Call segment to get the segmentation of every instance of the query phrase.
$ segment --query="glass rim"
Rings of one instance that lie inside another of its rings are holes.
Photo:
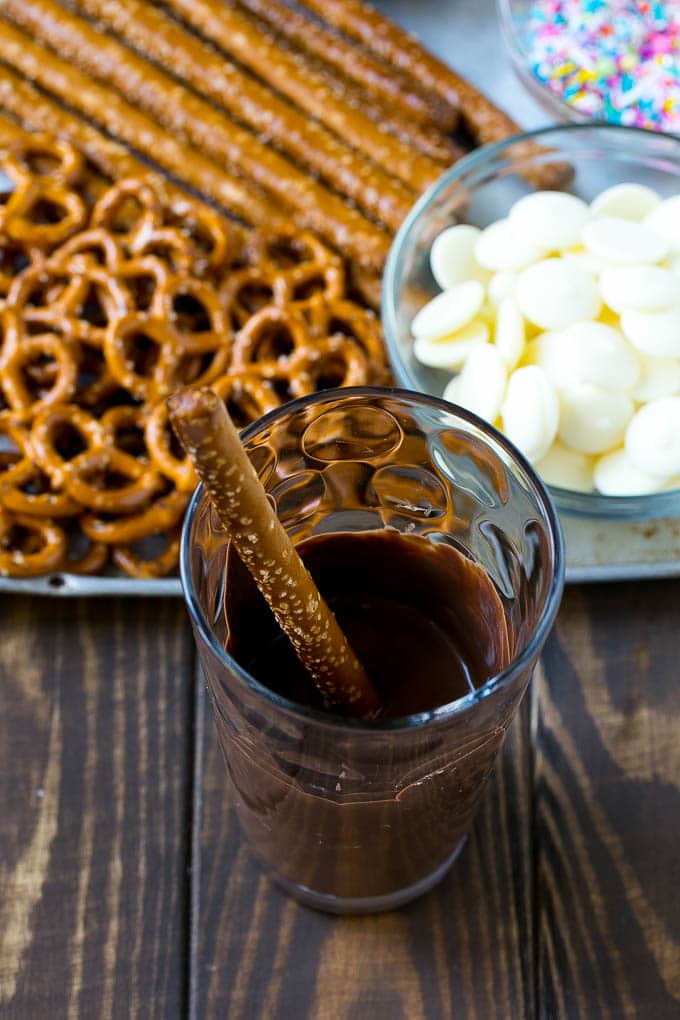
[[[400,226],[392,241],[385,266],[381,292],[381,318],[384,328],[386,345],[391,366],[400,383],[414,388],[419,384],[399,350],[397,319],[398,303],[395,299],[397,283],[401,276],[405,240],[430,205],[449,187],[465,177],[469,171],[492,161],[504,152],[521,143],[539,141],[546,136],[565,133],[576,136],[583,134],[619,135],[644,141],[644,145],[673,150],[666,156],[680,160],[680,134],[655,132],[644,128],[589,120],[584,123],[553,124],[515,134],[498,142],[483,146],[461,159],[447,170],[419,197]],[[680,488],[668,489],[642,495],[624,495],[608,496],[596,491],[585,493],[548,484],[549,491],[554,493],[561,509],[576,516],[589,516],[602,505],[603,511],[597,515],[603,519],[626,518],[640,507],[642,516],[658,516],[673,512],[668,508],[680,495]]]
[[[497,430],[477,416],[438,397],[401,388],[363,386],[330,389],[288,402],[262,416],[240,432],[244,444],[263,429],[299,410],[339,398],[368,398],[391,397],[441,410],[470,424],[505,450],[529,484],[546,522],[552,542],[554,568],[545,602],[530,638],[520,653],[503,669],[478,688],[462,697],[431,710],[386,720],[356,720],[299,704],[274,692],[239,665],[217,638],[194,587],[190,563],[191,534],[197,509],[203,498],[203,487],[200,483],[194,492],[185,516],[180,544],[180,574],[184,598],[193,626],[220,662],[254,693],[279,710],[307,721],[338,730],[362,730],[378,735],[397,730],[420,728],[443,723],[467,710],[493,693],[509,685],[515,677],[526,669],[542,646],[554,622],[563,592],[565,570],[564,543],[558,516],[548,491],[524,456]]]

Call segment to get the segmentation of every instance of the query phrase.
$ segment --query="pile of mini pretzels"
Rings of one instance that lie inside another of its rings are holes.
[[[17,130],[2,146],[0,169],[5,179],[0,217],[2,345],[0,349],[0,574],[21,577],[57,572],[101,574],[111,565],[137,578],[161,577],[176,570],[181,523],[195,479],[169,428],[164,399],[180,385],[209,384],[224,398],[237,422],[244,425],[287,400],[332,385],[377,384],[385,380],[385,355],[376,315],[346,297],[343,261],[312,234],[284,225],[247,231],[152,173],[107,182],[68,142]]]

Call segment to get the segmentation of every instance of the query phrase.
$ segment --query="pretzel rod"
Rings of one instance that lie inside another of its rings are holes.
[[[358,109],[376,125],[408,146],[432,160],[441,164],[440,171],[462,156],[462,149],[450,137],[443,134],[432,125],[425,125],[415,122],[406,115],[392,109],[378,97],[365,92],[335,69],[326,67],[316,58],[309,56],[307,66],[323,77],[338,99],[347,103],[350,107]],[[289,52],[294,53],[289,44],[282,40],[281,46],[287,48]],[[253,19],[255,25],[264,25],[259,19]]]
[[[129,176],[138,176],[140,172],[148,173],[148,167],[135,157],[123,146],[113,141],[89,123],[66,110],[36,88],[8,66],[0,65],[0,105],[34,130],[45,130],[67,138],[83,152],[88,159],[104,174],[113,180]]]
[[[8,141],[21,140],[25,140],[30,137],[30,132],[23,127],[9,119],[6,115],[0,113],[0,139],[5,145]]]
[[[342,705],[359,717],[373,717],[379,708],[377,697],[366,675],[279,520],[229,418],[224,403],[210,389],[184,389],[168,399],[170,419],[210,497],[222,526],[273,612],[278,622],[324,697],[333,704]]]
[[[328,27],[310,18],[279,0],[239,0],[241,5],[265,21],[295,46],[309,53],[353,81],[367,94],[374,94],[388,107],[394,107],[413,120],[436,128],[443,133],[454,129],[458,120],[458,110],[438,97],[420,90],[415,82],[356,46]]]
[[[59,105],[9,68],[0,65],[0,108],[5,108],[33,129],[51,131],[67,139],[81,150],[90,162],[107,177],[113,180],[129,177],[135,178],[149,176],[149,167],[118,143],[113,141],[89,123]],[[168,180],[160,174],[155,174],[152,180],[162,199],[178,217],[185,216],[196,206],[210,215],[219,215],[213,208]],[[370,307],[377,310],[380,305],[381,276],[369,273],[350,260],[348,267],[354,292]],[[224,218],[224,226],[233,236],[236,244],[243,230],[237,224]]]
[[[431,90],[443,100],[459,108],[462,121],[471,134],[482,143],[498,141],[519,131],[518,127],[512,119],[500,110],[468,81],[460,76],[426,49],[417,39],[362,0],[299,0],[300,4],[362,44],[370,51],[414,78],[423,86]]]
[[[110,89],[98,83],[34,40],[31,36],[2,20],[0,26],[3,60],[86,116],[101,124],[105,129],[218,203],[250,224],[271,223],[281,219],[280,210],[258,189],[228,174],[212,160],[182,143]]]
[[[129,177],[138,178],[150,175],[148,166],[132,154],[123,146],[113,141],[89,123],[59,105],[9,68],[0,65],[0,107],[8,110],[26,124],[37,130],[51,131],[67,139],[81,150],[90,161],[106,176],[113,180]],[[182,189],[158,173],[153,176],[153,182],[163,200],[178,218],[189,215],[196,208],[212,216],[220,215],[215,209]],[[368,273],[350,259],[348,267],[354,291],[368,306],[377,310],[380,305],[381,275]],[[221,216],[225,229],[229,230],[236,246],[246,232],[234,222]]]
[[[127,100],[154,116],[159,123],[179,137],[197,146],[217,161],[232,165],[246,178],[276,197],[295,217],[302,227],[312,230],[369,268],[377,269],[384,263],[390,244],[389,236],[307,174],[168,75],[110,37],[94,30],[85,20],[70,13],[53,0],[5,0],[4,11],[26,29],[42,34],[60,53],[82,69],[115,86]]]
[[[78,0],[79,7],[89,15],[97,18],[128,44],[190,83],[202,94],[214,100],[237,119],[250,127],[264,140],[270,140],[280,149],[328,182],[333,188],[354,201],[358,207],[391,229],[396,230],[413,204],[415,193],[376,164],[367,160],[331,132],[223,57],[164,13],[143,0]]]
[[[79,149],[91,164],[110,180],[146,177],[151,173],[149,167],[118,143],[113,141],[92,125],[59,105],[9,68],[0,65],[0,107],[10,112],[33,130],[46,131],[66,139]],[[187,215],[195,207],[212,216],[220,215],[213,208],[157,173],[153,177],[153,182],[162,200],[178,217]],[[235,223],[223,218],[224,228],[236,237],[240,230]],[[11,123],[3,116],[3,128]]]
[[[268,33],[261,33],[249,18],[221,0],[168,0],[168,6],[223,49],[307,112],[333,130],[347,142],[366,154],[417,191],[422,191],[440,176],[441,168],[437,163],[417,153],[374,123],[361,112],[336,96],[321,74],[307,68],[297,55],[286,50]]]

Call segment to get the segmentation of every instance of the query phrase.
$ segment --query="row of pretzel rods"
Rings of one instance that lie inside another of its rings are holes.
[[[379,277],[393,233],[418,195],[460,152],[446,134],[459,116],[481,141],[504,136],[514,130],[514,124],[463,80],[429,55],[410,37],[362,3],[320,2],[303,4],[347,35],[276,0],[241,0],[241,5],[220,0],[168,0],[164,9],[136,0],[77,0],[78,13],[52,0],[4,0],[1,10],[0,106],[31,126],[45,128],[55,107],[60,108],[59,131],[79,145],[86,117],[119,143],[118,163],[130,148],[231,214],[252,225],[290,219],[313,231],[347,256],[352,276],[369,300],[376,301]],[[38,97],[27,92],[20,75],[39,85]],[[352,81],[339,76],[353,53]],[[381,31],[359,31],[356,26],[377,24]]]
[[[102,187],[125,178],[151,179],[163,203],[180,219],[192,207],[200,207],[206,216],[218,216],[214,209],[184,187],[159,172],[153,173],[147,164],[119,142],[112,139],[88,121],[77,117],[9,68],[0,66],[0,143],[5,144],[13,140],[29,141],[32,133],[39,132],[66,139],[81,153],[102,179]],[[248,229],[231,220],[220,217],[224,229],[229,228],[236,238],[247,235]]]

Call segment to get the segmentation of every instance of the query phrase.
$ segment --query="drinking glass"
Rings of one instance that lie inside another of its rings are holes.
[[[339,913],[370,912],[398,907],[428,890],[443,876],[462,847],[486,781],[559,607],[564,573],[561,532],[550,498],[528,463],[502,435],[475,416],[436,398],[401,390],[360,388],[328,391],[290,403],[257,421],[242,433],[244,444],[285,528],[296,543],[314,535],[393,529],[457,547],[485,568],[499,593],[510,638],[510,665],[479,688],[453,702],[416,715],[380,721],[356,721],[291,702],[251,676],[228,654],[225,604],[227,539],[201,487],[194,495],[184,526],[181,562],[182,583],[210,695],[225,761],[235,792],[238,817],[251,846],[273,878],[307,905]]]

